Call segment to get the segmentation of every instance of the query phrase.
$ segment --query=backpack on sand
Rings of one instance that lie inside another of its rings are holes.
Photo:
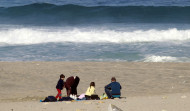
[[[42,102],[56,102],[58,100],[53,96],[49,96],[45,98]]]

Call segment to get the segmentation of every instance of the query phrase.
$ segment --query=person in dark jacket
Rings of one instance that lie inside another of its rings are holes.
[[[64,81],[65,77],[62,73],[60,76],[60,78],[57,83],[56,88],[58,92],[58,95],[57,93],[56,100],[59,96],[59,99],[63,98],[60,96],[62,96],[61,91],[62,90],[64,86]]]
[[[65,83],[65,85],[67,92],[67,96],[71,96],[69,95],[71,94],[77,95],[77,87],[79,83],[80,80],[78,76],[74,77],[72,76],[68,78],[67,79]]]
[[[119,82],[116,82],[116,78],[114,77],[111,78],[111,83],[105,86],[105,91],[109,99],[110,98],[120,97],[121,94],[120,89],[121,91],[121,86]]]
[[[79,83],[80,79],[77,75],[74,79],[74,82],[72,86],[71,87],[71,94],[76,95],[77,95],[77,87]]]

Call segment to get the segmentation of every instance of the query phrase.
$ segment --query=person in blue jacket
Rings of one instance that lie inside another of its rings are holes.
[[[119,97],[121,96],[121,92],[120,89],[121,91],[121,86],[119,82],[116,82],[116,78],[114,77],[111,78],[111,83],[105,86],[105,93],[107,94],[108,98],[112,98]]]

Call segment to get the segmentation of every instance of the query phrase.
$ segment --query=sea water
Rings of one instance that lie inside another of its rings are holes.
[[[12,1],[2,0],[0,2],[0,61],[122,61],[145,62],[190,62],[190,0],[115,0],[44,0],[10,0]]]

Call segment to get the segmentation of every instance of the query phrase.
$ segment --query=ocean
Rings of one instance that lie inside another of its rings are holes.
[[[110,0],[26,0],[0,0],[0,61],[109,61],[146,62],[190,62],[190,0]]]

